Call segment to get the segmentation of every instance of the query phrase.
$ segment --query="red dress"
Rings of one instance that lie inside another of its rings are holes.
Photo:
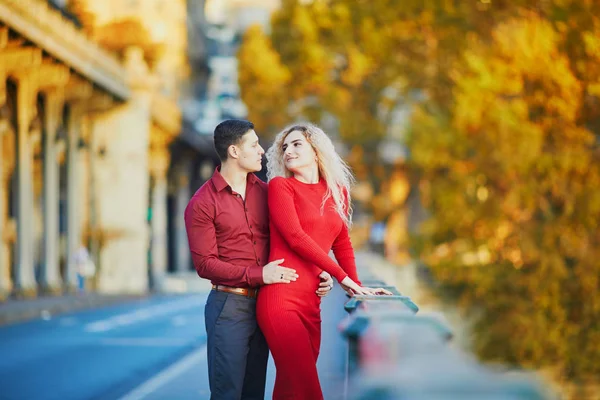
[[[315,293],[320,282],[319,275],[323,269],[328,272],[339,282],[348,276],[358,283],[354,254],[347,228],[334,208],[333,199],[329,198],[321,213],[322,201],[327,188],[324,179],[316,184],[305,184],[293,178],[276,177],[269,182],[268,199],[270,222],[270,253],[269,260],[284,259],[283,265],[295,269],[300,277],[290,284],[272,284],[261,287],[257,302],[257,317],[260,328],[265,336],[276,365],[276,378],[273,399],[290,399],[317,400],[323,398],[316,367],[321,337],[320,299]],[[333,249],[338,265],[328,254]]]

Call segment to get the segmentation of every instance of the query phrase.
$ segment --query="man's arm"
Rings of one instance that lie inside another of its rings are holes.
[[[219,259],[214,220],[213,213],[210,212],[209,207],[200,203],[191,201],[186,208],[184,216],[189,245],[194,265],[197,272],[200,277],[214,281],[224,285],[236,287],[243,287],[248,286],[252,287],[259,286],[264,284],[263,277],[262,266],[240,266],[225,262]]]

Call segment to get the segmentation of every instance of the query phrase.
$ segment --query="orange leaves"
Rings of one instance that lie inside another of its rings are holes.
[[[238,56],[240,67],[240,79],[245,83],[254,78],[257,83],[264,83],[278,87],[282,87],[290,81],[291,76],[286,67],[282,64],[278,53],[274,51],[268,37],[264,34],[259,26],[251,26],[245,34],[243,45],[240,49]]]
[[[279,54],[273,49],[270,39],[265,35],[259,26],[253,26],[248,29],[244,37],[243,43],[238,52],[239,83],[241,88],[241,97],[248,107],[249,113],[248,118],[255,124],[257,131],[268,136],[273,134],[287,122],[287,115],[286,111],[289,101],[288,86],[291,80],[291,75],[288,69],[281,62]]]
[[[373,63],[367,55],[363,53],[355,46],[351,45],[347,50],[347,66],[345,70],[341,72],[341,81],[346,85],[355,87],[360,85],[371,71],[373,66]]]
[[[446,59],[447,69],[437,68],[433,80],[421,79],[428,74],[425,69],[410,80],[442,84],[426,89],[431,94],[412,115],[410,141],[411,161],[424,179],[422,195],[431,217],[422,227],[418,241],[423,257],[443,285],[458,292],[466,308],[483,311],[477,343],[482,356],[537,367],[547,365],[559,366],[572,377],[598,375],[600,367],[590,365],[582,354],[599,354],[600,350],[593,340],[600,332],[592,323],[600,318],[600,301],[588,299],[600,290],[598,278],[600,269],[592,260],[600,259],[600,164],[597,138],[600,133],[600,36],[598,7],[591,2],[584,3],[551,1],[544,4],[544,12],[532,13],[517,5],[503,7],[502,12],[494,13],[495,2],[487,4],[488,29],[465,27],[461,35],[455,35],[456,48],[443,45],[453,41],[441,32],[457,34],[459,27],[432,29],[440,41],[435,57]],[[516,330],[533,333],[515,337],[506,334]],[[448,98],[436,95],[446,90],[451,94]]]

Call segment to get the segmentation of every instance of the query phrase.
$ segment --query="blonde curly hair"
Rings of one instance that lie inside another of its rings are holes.
[[[301,132],[316,153],[318,166],[319,176],[324,179],[327,185],[327,189],[322,202],[321,213],[327,200],[332,196],[336,210],[348,228],[351,224],[352,211],[350,197],[350,189],[355,180],[348,165],[339,155],[336,151],[332,141],[319,127],[309,123],[299,123],[287,127],[276,136],[272,145],[266,152],[267,164],[267,175],[268,181],[279,176],[290,177],[294,174],[285,167],[283,145],[285,138],[291,133],[295,131]]]

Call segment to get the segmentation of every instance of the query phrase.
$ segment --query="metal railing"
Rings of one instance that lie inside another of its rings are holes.
[[[393,292],[394,296],[353,296],[345,305],[345,309],[351,315],[338,326],[348,342],[348,386],[346,390],[348,400],[384,400],[399,399],[422,400],[493,400],[537,400],[554,398],[533,375],[524,373],[508,373],[482,364],[452,344],[453,333],[442,314],[419,313],[419,307],[407,296],[402,295],[394,286],[387,286],[384,282],[374,279],[362,282],[368,287],[384,287]]]

